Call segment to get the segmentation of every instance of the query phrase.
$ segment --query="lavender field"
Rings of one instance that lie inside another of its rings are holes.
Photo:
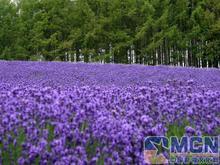
[[[144,164],[143,143],[145,137],[151,135],[181,136],[186,135],[220,135],[220,69],[201,69],[163,66],[123,65],[105,64],[94,64],[50,62],[10,62],[0,61],[0,164],[55,164],[59,165],[76,164]]]

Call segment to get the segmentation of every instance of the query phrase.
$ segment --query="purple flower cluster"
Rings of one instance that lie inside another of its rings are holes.
[[[4,164],[6,161],[15,162],[19,164],[58,164],[56,165],[77,164],[144,164],[143,151],[143,142],[145,137],[151,135],[166,135],[169,131],[169,126],[173,124],[183,125],[184,121],[188,121],[184,133],[188,135],[218,135],[220,132],[219,128],[220,122],[220,70],[214,69],[174,68],[162,66],[156,67],[148,67],[136,65],[110,65],[59,63],[60,62],[49,63],[27,62],[6,62],[2,61],[0,64],[0,163]]]

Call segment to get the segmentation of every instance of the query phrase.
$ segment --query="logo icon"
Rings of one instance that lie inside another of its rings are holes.
[[[150,136],[145,139],[144,146],[145,147],[144,154],[145,162],[148,164],[167,164],[169,160],[169,142],[167,138],[163,136]]]
[[[189,163],[196,164],[218,164],[219,162],[219,137],[215,136],[211,137],[212,136],[201,137],[197,136],[189,137],[184,137],[186,136],[179,138],[174,136],[169,138],[168,138],[164,136],[150,136],[145,139],[144,144],[144,158],[146,163],[149,164],[191,164]]]

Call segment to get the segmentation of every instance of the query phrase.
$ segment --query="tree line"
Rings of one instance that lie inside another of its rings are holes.
[[[110,0],[16,0],[12,1],[8,0],[0,0],[0,59],[11,60],[19,60],[78,61],[91,62],[114,63],[125,63],[129,64],[136,63],[150,65],[173,65],[203,67],[219,67],[220,63],[220,0]]]

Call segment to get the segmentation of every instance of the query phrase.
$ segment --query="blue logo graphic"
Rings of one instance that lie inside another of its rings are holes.
[[[149,164],[167,164],[172,163],[172,164],[176,163],[181,164],[189,163],[198,164],[218,164],[219,162],[219,137],[217,136],[212,136],[201,137],[197,136],[189,137],[185,137],[185,136],[181,138],[175,137],[175,136],[168,138],[164,136],[150,136],[145,139],[144,144],[144,154],[145,162]]]

